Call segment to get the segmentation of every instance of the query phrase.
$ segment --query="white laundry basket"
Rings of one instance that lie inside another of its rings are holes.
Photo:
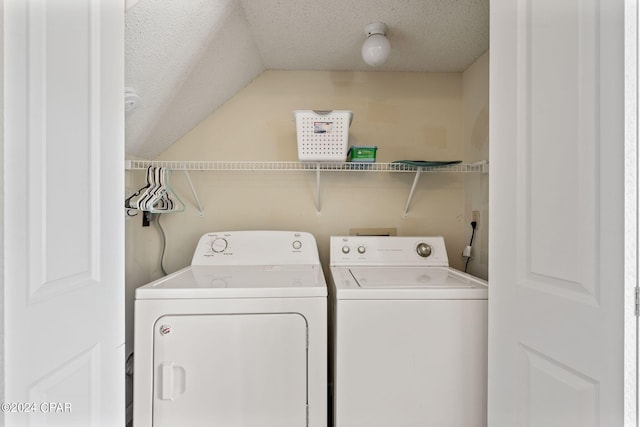
[[[353,112],[346,110],[295,110],[294,114],[296,122],[297,134],[298,158],[302,161],[345,161],[347,157],[349,128],[353,117]]]

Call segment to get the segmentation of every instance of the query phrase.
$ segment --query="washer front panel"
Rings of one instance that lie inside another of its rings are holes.
[[[444,426],[459,427],[486,427],[487,304],[487,300],[439,300],[435,301],[399,300],[390,301],[374,300],[339,300],[335,308],[338,321],[334,328],[334,427],[349,427],[356,426],[379,427],[399,426],[406,427]]]

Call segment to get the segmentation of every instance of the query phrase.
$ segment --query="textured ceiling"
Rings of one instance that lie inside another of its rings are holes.
[[[489,0],[156,0],[137,0],[128,10],[126,16],[126,85],[135,89],[141,99],[139,107],[126,117],[126,150],[130,154],[146,158],[155,157],[206,117],[266,69],[285,70],[345,70],[459,72],[464,70],[489,48]],[[372,68],[366,65],[360,55],[366,24],[379,21],[386,22],[392,48],[389,60],[380,67]]]

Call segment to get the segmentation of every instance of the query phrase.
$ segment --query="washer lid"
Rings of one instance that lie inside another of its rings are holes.
[[[480,285],[469,277],[454,274],[447,268],[436,267],[428,268],[413,267],[397,268],[351,268],[350,271],[360,288],[430,288],[465,289],[476,288]]]
[[[193,298],[264,298],[326,296],[327,292],[326,284],[322,270],[319,265],[291,265],[285,266],[275,265],[273,266],[221,266],[217,267],[207,266],[190,266],[136,289],[136,299],[170,299]]]
[[[477,278],[449,267],[332,267],[333,282],[336,289],[336,298],[341,299],[486,299],[488,292],[486,281]]]

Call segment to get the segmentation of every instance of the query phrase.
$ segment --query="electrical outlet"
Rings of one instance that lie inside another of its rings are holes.
[[[144,227],[148,227],[153,219],[153,214],[150,212],[146,211],[142,211],[142,226]]]
[[[475,210],[473,211],[472,212],[472,217],[471,221],[476,223],[477,226],[479,224],[480,212],[476,210]]]

